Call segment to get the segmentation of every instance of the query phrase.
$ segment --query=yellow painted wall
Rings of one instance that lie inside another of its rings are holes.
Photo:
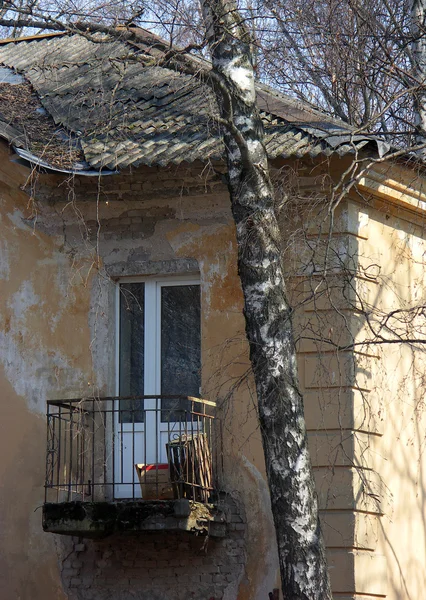
[[[87,315],[82,306],[87,300],[87,290],[68,285],[69,260],[64,257],[56,240],[35,230],[32,223],[23,221],[30,213],[27,195],[20,191],[19,186],[25,184],[24,173],[9,162],[7,148],[1,147],[0,194],[0,385],[1,394],[0,447],[1,456],[0,469],[0,597],[5,600],[59,600],[66,597],[60,580],[58,558],[53,537],[43,534],[41,526],[41,506],[44,500],[45,428],[45,402],[47,394],[65,393],[84,378],[82,364],[86,363],[90,367],[89,337],[87,327]],[[73,327],[70,327],[70,312],[73,316]]]
[[[6,146],[2,145],[0,175],[0,380],[3,397],[0,441],[2,447],[0,512],[2,516],[0,562],[1,567],[0,599],[72,598],[62,563],[72,548],[71,541],[41,532],[40,506],[43,501],[46,399],[80,396],[95,389],[102,394],[114,393],[115,277],[137,273],[138,265],[158,265],[163,261],[198,260],[202,293],[203,395],[219,403],[224,426],[224,486],[243,504],[247,519],[246,564],[229,596],[245,600],[263,600],[277,583],[277,557],[256,414],[256,399],[249,370],[242,312],[242,296],[236,268],[236,244],[227,193],[221,182],[201,165],[171,169],[144,169],[103,179],[100,194],[95,181],[46,175],[28,183],[29,170],[10,163]],[[423,364],[409,348],[364,346],[338,351],[330,347],[329,340],[342,346],[364,340],[369,331],[359,309],[374,306],[385,312],[402,300],[408,304],[423,299],[425,242],[421,213],[389,207],[389,202],[354,196],[344,199],[336,212],[332,239],[328,239],[322,199],[328,190],[328,172],[340,173],[345,161],[293,164],[301,175],[296,201],[283,210],[283,233],[291,297],[296,306],[295,330],[298,340],[300,379],[305,395],[306,417],[336,600],[384,597],[399,600],[421,599],[424,587],[424,469]],[[326,254],[329,267],[326,290],[319,284]],[[31,188],[36,201],[29,202]],[[324,235],[317,236],[322,222]]]
[[[201,280],[203,311],[202,334],[203,375],[203,395],[220,402],[226,423],[224,487],[243,502],[248,524],[246,555],[246,569],[232,585],[241,598],[263,598],[275,586],[277,567],[276,551],[255,412],[253,390],[243,381],[234,394],[229,395],[229,388],[246,373],[248,366],[242,314],[242,296],[237,276],[234,231],[226,193],[183,198],[175,191],[171,198],[146,200],[143,205],[144,220],[128,214],[141,209],[140,198],[120,199],[126,191],[126,177],[117,184],[117,194],[98,203],[88,196],[96,185],[91,181],[73,182],[79,192],[78,205],[72,202],[63,179],[47,176],[28,185],[29,170],[9,163],[7,149],[2,145],[1,216],[1,326],[2,348],[0,358],[4,373],[2,410],[11,418],[2,419],[3,470],[0,512],[5,519],[0,553],[8,576],[1,579],[1,600],[65,598],[72,593],[72,565],[66,557],[73,552],[73,540],[41,532],[41,507],[43,500],[46,431],[44,417],[47,399],[77,397],[95,390],[102,394],[114,394],[115,282],[106,277],[105,268],[122,263],[132,265],[141,258],[157,263],[184,258],[198,260]],[[60,204],[38,203],[38,191],[51,182],[62,184]],[[99,215],[106,233],[123,226],[124,232],[111,239],[96,240],[89,229]],[[151,175],[151,186],[165,184],[161,172]],[[146,238],[135,238],[135,230],[146,227]],[[143,173],[134,187],[140,196],[141,182],[147,179]],[[35,185],[35,200],[29,202],[28,194]],[[25,194],[18,188],[27,185]]]
[[[384,515],[380,521],[378,551],[386,557],[388,582],[387,597],[393,600],[423,597],[426,584],[426,534],[425,463],[424,452],[425,448],[426,418],[424,399],[425,393],[425,365],[424,350],[407,346],[383,345],[378,352],[381,367],[375,392],[380,401],[383,425],[383,436],[375,440],[374,449],[369,462],[382,478]],[[425,265],[426,249],[424,216],[395,207],[377,205],[369,209],[368,237],[360,244],[360,255],[380,265],[378,285],[374,285],[371,301],[384,312],[421,305],[425,303]],[[412,319],[408,311],[407,318],[397,319],[395,325],[404,336],[423,338],[426,330],[423,313]]]

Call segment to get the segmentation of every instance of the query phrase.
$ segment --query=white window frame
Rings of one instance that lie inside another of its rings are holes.
[[[115,371],[115,395],[119,397],[120,389],[120,319],[121,285],[127,283],[145,283],[144,310],[144,334],[145,338],[144,363],[144,395],[161,395],[161,288],[167,286],[192,285],[201,285],[199,275],[188,274],[186,275],[129,277],[120,278],[116,283],[116,303],[115,318],[116,324]],[[161,411],[157,415],[157,422],[153,425],[150,413],[146,413],[144,423],[128,424],[118,424],[118,412],[114,414],[116,435],[132,431],[144,435],[144,443],[146,450],[147,460],[139,460],[136,454],[132,454],[137,462],[158,463],[164,461],[164,452],[161,445]],[[132,483],[128,485],[114,482],[114,494],[115,498],[140,497],[140,491],[137,481],[135,469],[132,468]],[[116,445],[115,458],[115,474],[121,474],[122,457],[120,449],[122,444],[120,437],[117,451],[117,438],[115,441]],[[155,400],[145,400],[145,410],[158,408]],[[152,353],[146,350],[150,347],[156,350]],[[115,404],[117,410],[118,401]],[[201,388],[199,392],[201,398]]]

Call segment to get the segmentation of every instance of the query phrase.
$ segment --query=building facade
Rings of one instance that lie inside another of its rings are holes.
[[[165,134],[158,123],[162,94],[154,94],[157,113],[151,110],[152,78],[138,102],[151,102],[141,138],[114,140],[91,131],[78,148],[74,138],[80,130],[73,109],[81,89],[89,108],[83,74],[89,72],[92,86],[99,73],[79,56],[73,60],[73,38],[51,36],[1,46],[0,58],[9,79],[3,83],[0,177],[1,308],[2,456],[0,596],[6,600],[31,599],[262,600],[279,587],[278,560],[244,326],[242,293],[238,276],[235,234],[222,161],[213,153],[202,160],[201,146],[210,142],[172,133],[183,112],[181,97],[172,99],[181,109]],[[289,101],[264,118],[274,128],[286,109],[294,119],[273,130],[267,143],[283,146],[270,157],[282,230],[284,261],[294,313],[300,380],[335,600],[378,598],[405,600],[422,597],[426,559],[424,517],[424,373],[422,353],[425,237],[423,175],[410,163],[374,162],[373,149],[370,169],[341,197],[333,189],[354,159],[346,142],[310,134],[295,124],[297,108]],[[155,467],[155,491],[148,497],[146,473],[140,482],[134,464],[171,465],[170,447],[206,438],[209,448],[200,450],[209,466],[204,474],[164,483]],[[69,163],[81,159],[81,147],[87,164],[79,171]],[[93,100],[89,114],[104,111],[105,105]],[[108,73],[103,66],[101,82],[107,96]],[[357,152],[367,152],[368,140],[358,140]],[[60,92],[72,84],[75,95]],[[26,98],[17,110],[16,97]]]

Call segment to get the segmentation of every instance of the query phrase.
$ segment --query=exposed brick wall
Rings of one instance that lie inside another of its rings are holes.
[[[176,211],[166,205],[165,207],[155,207],[148,209],[137,209],[125,210],[117,217],[102,219],[99,221],[100,228],[96,220],[90,220],[86,222],[87,233],[91,240],[96,239],[98,232],[104,240],[118,240],[126,238],[139,239],[147,238],[153,235],[157,221],[168,219],[174,219]]]
[[[158,224],[164,222],[191,220],[202,225],[217,224],[231,219],[230,205],[226,203],[227,213],[225,219],[223,197],[227,195],[227,189],[220,175],[211,168],[196,164],[188,166],[158,168],[154,167],[142,167],[115,175],[102,177],[65,177],[58,175],[40,175],[27,184],[26,190],[36,201],[27,224],[51,235],[65,235],[65,242],[77,248],[88,241],[93,245],[97,241],[114,244],[121,241],[144,241],[152,237]]]
[[[142,166],[135,169],[129,169],[118,174],[100,177],[63,177],[59,175],[41,176],[32,182],[39,201],[47,198],[51,201],[89,200],[110,201],[123,200],[132,201],[193,195],[199,195],[211,193],[224,186],[220,173],[216,172],[213,166],[207,166],[200,163],[195,164],[163,167],[150,167]]]
[[[68,541],[64,550],[65,558],[62,563],[62,576],[64,588],[71,600],[191,600],[222,600],[227,589],[232,590],[230,598],[236,598],[236,591],[245,566],[245,522],[235,503],[228,498],[225,503],[228,516],[228,536],[222,539],[205,538],[183,533],[156,532],[136,535],[115,535],[99,541],[73,538],[70,551]]]

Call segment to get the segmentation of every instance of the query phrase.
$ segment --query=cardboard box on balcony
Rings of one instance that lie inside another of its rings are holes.
[[[142,495],[142,499],[146,500],[169,499],[173,499],[174,498],[172,485],[170,481],[169,468],[168,464],[135,464],[135,468],[139,479]]]

